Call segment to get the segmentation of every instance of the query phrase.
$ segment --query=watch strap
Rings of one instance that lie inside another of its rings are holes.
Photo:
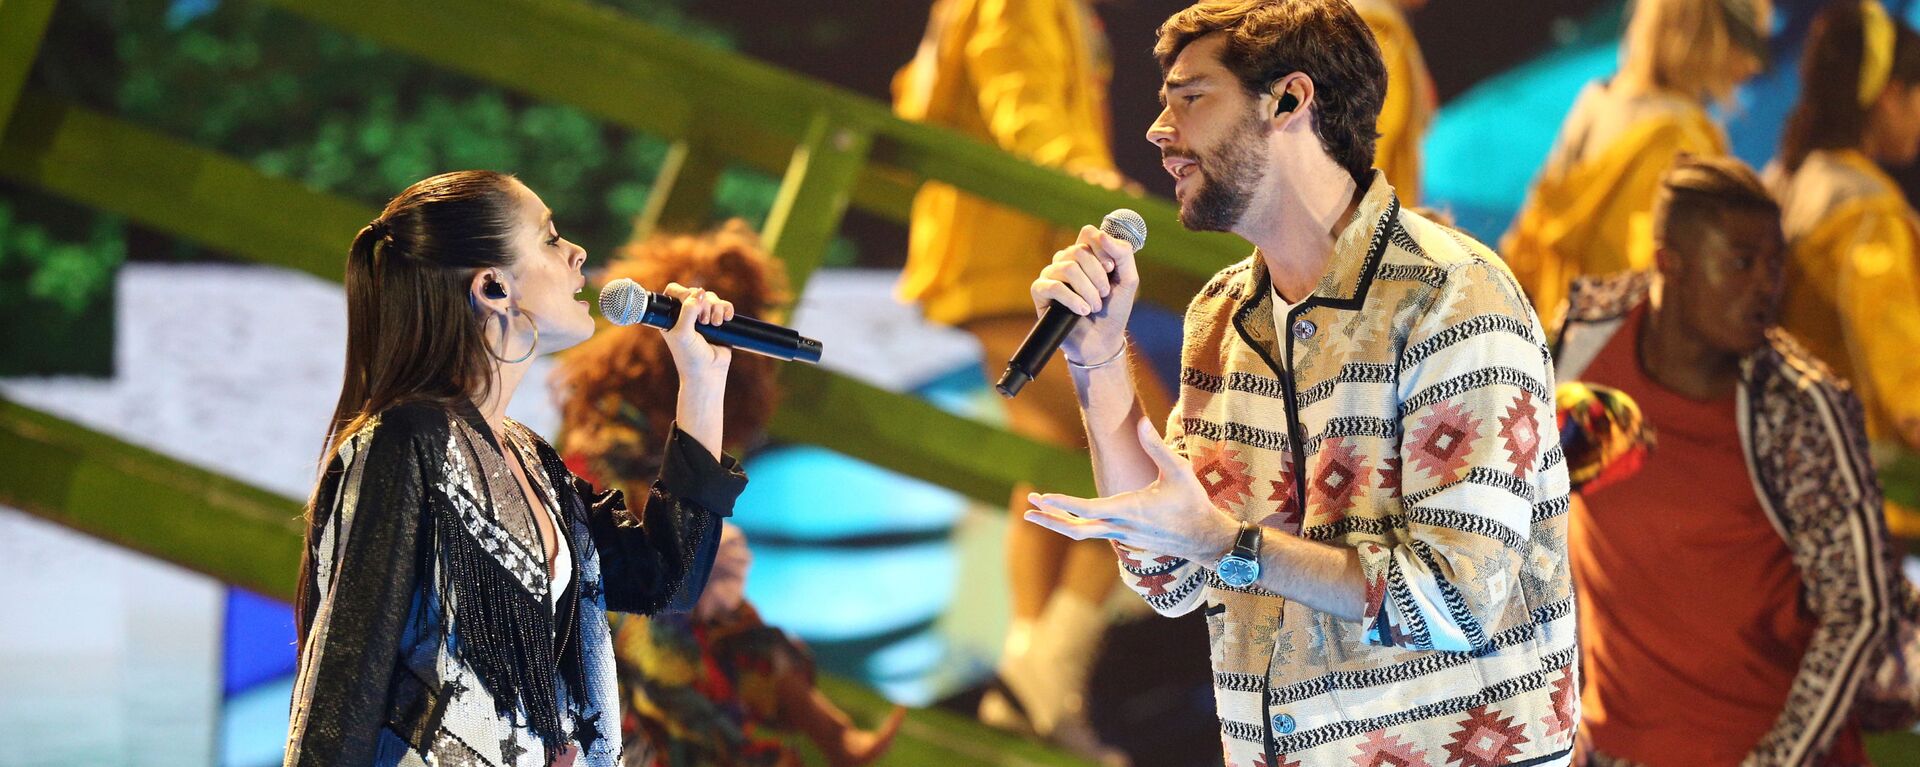
[[[1231,556],[1257,561],[1262,538],[1259,526],[1251,522],[1242,522],[1233,546],[1230,552]]]

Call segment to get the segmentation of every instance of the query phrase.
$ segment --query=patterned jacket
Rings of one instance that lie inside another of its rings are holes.
[[[1775,329],[1767,343],[1744,359],[1736,406],[1741,440],[1756,494],[1769,521],[1784,540],[1801,575],[1803,599],[1817,626],[1775,726],[1755,747],[1750,765],[1818,765],[1840,729],[1856,711],[1856,701],[1887,657],[1893,628],[1913,602],[1912,588],[1902,576],[1885,527],[1879,483],[1868,455],[1861,404],[1849,387],[1782,330]],[[1574,283],[1558,345],[1559,373],[1571,381],[1583,373],[1634,309],[1647,299],[1651,280],[1643,273],[1586,279]]]
[[[542,767],[563,750],[576,749],[582,767],[617,767],[621,761],[621,719],[607,610],[644,613],[689,609],[702,591],[718,545],[720,525],[747,481],[729,457],[721,462],[677,429],[668,442],[665,462],[637,526],[616,493],[597,493],[569,472],[553,449],[532,431],[508,420],[503,445],[471,404],[447,410],[423,403],[393,406],[350,436],[330,462],[317,488],[302,584],[301,649],[284,764],[288,767],[445,764],[478,767]],[[532,510],[505,461],[509,449],[517,456],[545,512],[563,520],[574,576],[556,596]]]
[[[1284,317],[1287,336],[1277,338],[1269,276],[1258,254],[1215,275],[1187,309],[1180,398],[1168,425],[1168,443],[1187,457],[1215,504],[1238,518],[1357,551],[1368,586],[1365,618],[1346,621],[1260,589],[1229,587],[1203,563],[1122,551],[1123,579],[1163,615],[1180,615],[1205,605],[1223,740],[1228,765],[1496,765],[1562,764],[1569,756],[1579,712],[1573,603],[1565,540],[1568,481],[1554,426],[1553,379],[1544,332],[1511,276],[1494,253],[1460,233],[1401,208],[1377,171],[1354,219],[1338,238],[1328,272],[1312,294]]]

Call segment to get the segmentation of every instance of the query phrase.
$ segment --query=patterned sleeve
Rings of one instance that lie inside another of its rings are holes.
[[[1124,582],[1137,593],[1158,613],[1167,617],[1177,617],[1189,613],[1202,602],[1206,569],[1200,565],[1182,558],[1158,555],[1115,542],[1114,546]]]
[[[1366,625],[1369,643],[1418,649],[1469,651],[1489,646],[1488,626],[1518,597],[1526,544],[1535,508],[1567,495],[1565,470],[1546,443],[1554,433],[1553,376],[1537,320],[1505,269],[1482,260],[1454,267],[1410,335],[1400,361],[1401,435],[1398,472],[1407,530],[1393,545],[1362,543],[1357,548],[1367,587]]]
[[[1880,489],[1868,456],[1859,402],[1849,390],[1821,382],[1798,390],[1764,391],[1754,394],[1749,426],[1760,444],[1784,446],[1773,455],[1755,455],[1756,476],[1760,476],[1802,579],[1804,600],[1818,623],[1779,716],[1745,762],[1750,765],[1794,765],[1818,763],[1850,718],[1855,698],[1894,619],[1895,589],[1902,576],[1888,555]]]
[[[1114,546],[1123,582],[1142,597],[1155,611],[1164,616],[1175,617],[1187,614],[1200,604],[1205,593],[1205,578],[1207,571],[1203,566],[1182,558],[1158,555],[1115,542]],[[1186,457],[1185,432],[1181,422],[1181,409],[1177,404],[1168,420],[1164,439],[1176,454]]]

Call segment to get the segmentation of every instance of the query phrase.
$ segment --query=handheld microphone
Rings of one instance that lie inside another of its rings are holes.
[[[718,325],[695,324],[695,330],[709,342],[785,361],[819,362],[823,349],[822,343],[781,326],[742,316],[737,316]],[[629,278],[621,278],[608,283],[601,289],[598,301],[603,316],[617,325],[643,324],[662,329],[671,329],[677,321],[682,305],[677,298],[646,290]]]
[[[1005,398],[1015,397],[1026,384],[1036,377],[1066,336],[1080,316],[1059,302],[1055,300],[1030,332],[1012,358],[995,388]],[[1099,230],[1131,245],[1136,252],[1144,246],[1148,234],[1144,219],[1134,211],[1122,208],[1113,211],[1102,220]]]

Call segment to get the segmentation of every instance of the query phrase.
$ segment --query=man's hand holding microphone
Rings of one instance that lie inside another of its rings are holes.
[[[1029,289],[1038,313],[1044,316],[1055,300],[1081,318],[1073,324],[1060,346],[1069,363],[1082,368],[1098,367],[1113,361],[1126,351],[1126,328],[1140,284],[1134,245],[1090,225],[1082,228],[1074,244],[1057,252]]]
[[[1127,350],[1126,328],[1141,286],[1134,244],[1116,235],[1133,233],[1110,225],[1125,211],[1116,211],[1100,228],[1084,227],[1073,245],[1058,251],[1029,289],[1037,310],[1044,316],[1027,345],[1041,335],[1050,315],[1063,306],[1075,320],[1058,343],[1069,364],[1086,378],[1077,376],[1101,489],[1109,497],[1088,499],[1055,494],[1031,494],[1025,519],[1073,539],[1103,538],[1132,548],[1210,563],[1230,550],[1238,525],[1229,515],[1214,507],[1188,461],[1163,443],[1157,430],[1136,408],[1131,379],[1124,374],[1117,380],[1094,382],[1095,371],[1117,363],[1123,366]],[[1018,354],[1008,373],[1020,364]],[[1144,224],[1138,230],[1144,242]]]

